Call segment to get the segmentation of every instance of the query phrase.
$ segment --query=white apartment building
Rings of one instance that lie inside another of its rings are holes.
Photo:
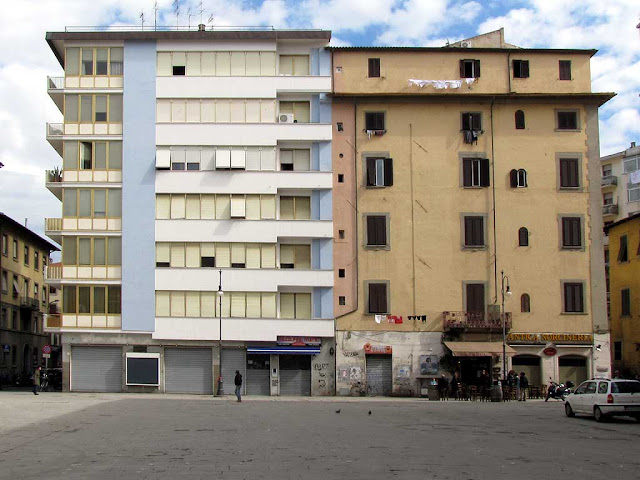
[[[203,24],[195,31],[71,31],[47,33],[46,39],[64,70],[64,77],[49,77],[48,92],[63,114],[64,123],[47,125],[47,139],[63,159],[62,171],[47,172],[47,186],[62,202],[62,218],[47,219],[47,234],[62,245],[62,268],[49,271],[48,282],[62,290],[61,316],[48,319],[48,331],[61,334],[64,390],[217,393],[221,376],[223,393],[232,393],[235,370],[242,372],[246,395],[334,395],[335,384],[333,296],[333,254],[331,124],[331,55],[324,48],[330,40],[330,31],[206,31]]]

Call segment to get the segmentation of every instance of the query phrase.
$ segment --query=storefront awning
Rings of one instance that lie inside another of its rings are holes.
[[[309,355],[313,355],[320,354],[321,348],[309,346],[305,347],[289,346],[266,346],[262,347],[247,347],[247,353],[252,354],[290,354]]]
[[[472,357],[489,356],[502,355],[503,347],[502,342],[444,342],[445,346],[451,350],[454,356],[461,357]],[[506,344],[506,355],[513,355],[517,352],[511,347]]]

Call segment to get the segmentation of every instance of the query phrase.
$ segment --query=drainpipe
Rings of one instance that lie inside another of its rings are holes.
[[[507,67],[506,72],[507,70],[508,84],[508,93],[513,93],[512,90],[511,78],[510,69],[510,60],[511,52],[509,52],[507,56]]]
[[[492,196],[493,218],[493,234],[494,256],[494,305],[497,301],[497,285],[498,271],[497,244],[496,221],[496,191],[495,162],[494,137],[494,124],[493,111],[495,99],[495,95],[491,100],[490,111],[491,139],[491,155],[492,175],[493,179],[492,184]]]
[[[356,98],[354,96],[354,148],[353,146],[354,154],[354,171],[355,193],[354,197],[355,209],[354,213],[355,219],[355,230],[354,234],[355,242],[355,261],[356,265],[355,272],[355,281],[356,285],[355,290],[355,309],[352,311],[357,311],[359,307],[359,298],[358,294],[359,284],[359,256],[358,252],[359,248],[358,233],[359,224],[358,211],[358,193],[359,177],[357,173],[358,169],[357,128],[357,113],[358,103]]]

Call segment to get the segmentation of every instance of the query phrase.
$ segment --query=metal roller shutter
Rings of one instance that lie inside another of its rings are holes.
[[[280,396],[311,396],[311,357],[304,355],[279,355],[280,367]]]
[[[212,363],[212,350],[209,348],[164,348],[164,355],[165,377],[165,391],[168,393],[184,393],[213,394]]]
[[[122,347],[77,347],[73,346],[71,350],[71,391],[96,392],[118,392],[122,391],[122,371],[123,367],[122,358]]]
[[[245,380],[246,387],[245,388],[247,395],[261,395],[270,396],[270,355],[253,355],[249,354],[247,357],[247,366]]]
[[[391,394],[392,390],[392,357],[389,355],[367,355],[366,360],[366,368],[367,390],[370,395],[380,395],[387,396]]]
[[[570,357],[560,357],[558,362],[559,364],[559,381],[563,383],[570,379],[577,386],[588,378],[587,363],[586,358]]]
[[[238,370],[243,377],[243,384],[242,393],[244,393],[246,388],[246,350],[242,349],[222,349],[222,365],[223,389],[223,394],[234,394],[235,390],[234,380],[236,370]]]

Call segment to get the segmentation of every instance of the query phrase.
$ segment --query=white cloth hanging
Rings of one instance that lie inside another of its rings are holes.
[[[640,184],[640,170],[635,170],[637,171],[630,172],[629,175],[629,179],[630,183],[635,184]]]

